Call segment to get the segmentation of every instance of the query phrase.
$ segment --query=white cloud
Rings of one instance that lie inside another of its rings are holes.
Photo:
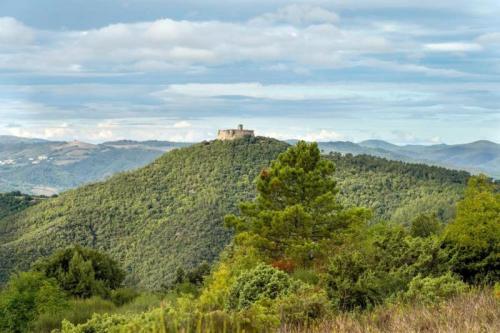
[[[237,97],[288,101],[354,99],[384,100],[389,101],[416,100],[427,100],[433,93],[419,91],[415,91],[411,88],[406,88],[396,85],[392,85],[336,84],[275,84],[265,85],[255,82],[244,82],[227,84],[223,83],[198,83],[176,84],[169,85],[168,88],[155,94],[157,96],[169,101],[183,97],[189,97],[197,99],[212,98]]]
[[[188,128],[192,126],[192,124],[187,121],[181,121],[174,123],[173,127],[176,128]]]
[[[496,34],[483,35],[474,42],[441,42],[423,44],[414,39],[422,35],[436,34],[435,30],[408,23],[366,20],[355,26],[340,21],[336,13],[322,7],[305,4],[297,4],[287,6],[274,12],[263,14],[246,22],[196,21],[165,19],[147,22],[113,24],[95,29],[75,31],[36,31],[11,18],[0,18],[0,42],[16,39],[16,43],[4,44],[5,52],[0,51],[0,69],[81,76],[86,75],[110,75],[114,73],[126,73],[168,71],[180,71],[197,75],[212,67],[231,64],[246,63],[259,64],[260,68],[277,69],[307,75],[311,69],[353,67],[361,62],[378,69],[388,60],[376,60],[382,56],[404,55],[404,59],[416,59],[426,52],[477,52],[482,50],[484,44],[496,40]],[[458,76],[454,69],[425,68],[420,64],[400,64],[397,70],[436,76]]]
[[[172,141],[195,142],[214,138],[216,130],[199,124],[195,126],[187,122],[183,121],[178,122],[171,126],[171,121],[167,119],[133,119],[123,118],[119,119],[107,120],[96,123],[94,121],[82,120],[71,123],[52,121],[31,122],[22,127],[8,127],[1,130],[2,134],[7,134],[21,137],[40,138],[54,140],[68,141],[77,140],[96,143],[105,141],[109,141],[125,139],[142,140],[167,140]]]
[[[303,4],[293,4],[282,8],[273,13],[268,13],[251,20],[251,23],[258,24],[264,24],[287,23],[294,25],[312,24],[331,23],[335,23],[339,20],[339,16],[334,12],[320,7]]]
[[[38,126],[24,127],[8,128],[6,132],[12,135],[21,137],[40,138],[58,140],[63,139],[74,136],[77,132],[77,130],[65,123],[55,124],[48,126],[42,125]]]
[[[345,136],[341,134],[331,130],[321,129],[320,131],[307,133],[304,135],[300,136],[300,139],[307,141],[314,142],[335,141],[345,139]]]
[[[482,50],[482,46],[478,44],[474,43],[462,42],[448,42],[446,43],[430,43],[424,45],[424,50],[432,52],[476,52]]]
[[[478,43],[489,46],[492,45],[492,46],[499,45],[500,45],[500,32],[492,32],[494,33],[490,33],[484,34],[480,36],[476,39]]]
[[[29,44],[34,40],[35,34],[34,30],[26,26],[22,23],[13,18],[9,17],[0,17],[0,46],[4,45],[7,46]]]
[[[54,31],[44,32],[44,41],[33,40],[30,45],[34,49],[26,51],[13,44],[7,47],[7,52],[0,57],[0,68],[14,70],[41,72],[80,74],[86,72],[125,72],[167,70],[184,70],[191,67],[208,66],[249,61],[254,63],[279,62],[290,62],[302,65],[331,68],[346,66],[352,58],[365,53],[374,54],[394,51],[394,47],[389,41],[379,34],[361,30],[343,29],[332,24],[334,14],[317,8],[307,7],[307,11],[303,13],[304,17],[296,18],[304,25],[259,25],[254,22],[190,21],[180,21],[165,19],[149,22],[122,24],[114,24],[98,29],[82,31]],[[292,6],[279,15],[292,15],[291,8],[300,13],[300,8]]]

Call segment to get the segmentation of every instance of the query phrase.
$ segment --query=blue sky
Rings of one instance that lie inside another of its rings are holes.
[[[233,127],[240,123],[255,129],[257,133],[282,139],[295,138],[320,141],[382,139],[401,144],[461,143],[484,139],[500,142],[500,2],[496,0],[422,0],[296,1],[226,0],[168,0],[0,0],[0,134],[70,140],[75,139],[96,142],[119,139],[194,141],[213,138],[218,128]]]

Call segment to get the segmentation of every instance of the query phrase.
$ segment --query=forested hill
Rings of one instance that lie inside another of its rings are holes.
[[[445,145],[447,144],[425,145],[406,145],[402,146],[396,145],[380,140],[368,140],[359,143],[355,143],[347,141],[325,142],[319,142],[320,149],[325,153],[332,152],[359,154],[366,154],[393,160],[417,163],[424,163],[430,165],[436,165],[448,168],[464,170],[475,173],[483,173],[500,180],[500,145],[490,141],[483,140],[465,144]]]
[[[17,215],[0,220],[0,280],[4,281],[14,267],[25,268],[36,258],[50,253],[54,250],[75,243],[97,248],[107,252],[120,261],[127,270],[129,281],[147,287],[159,287],[173,278],[177,265],[192,267],[205,260],[212,261],[229,241],[230,235],[223,227],[223,216],[228,212],[235,211],[237,203],[253,196],[253,180],[261,169],[287,148],[287,144],[271,139],[256,138],[231,142],[217,141],[197,144],[190,147],[169,152],[142,169],[117,175],[104,182],[89,185],[73,190],[29,208]]]
[[[30,206],[31,206],[46,198],[47,197],[23,194],[15,191],[15,192],[4,193],[0,193],[0,219],[15,213],[23,210]]]
[[[89,246],[107,252],[126,268],[129,282],[145,288],[158,288],[171,282],[178,267],[190,269],[205,261],[213,261],[232,237],[222,226],[223,215],[235,211],[239,202],[254,197],[253,180],[260,170],[287,148],[287,143],[265,138],[249,138],[228,142],[214,141],[197,144],[187,148],[173,150],[142,169],[117,175],[104,182],[88,185],[47,200],[16,214],[0,219],[0,281],[4,281],[15,268],[25,269],[37,258],[73,243]],[[363,205],[374,209],[376,219],[390,219],[405,223],[422,213],[436,213],[445,220],[450,217],[454,204],[461,196],[468,174],[439,168],[389,161],[373,157],[332,154],[328,156],[337,164],[336,176],[342,190],[340,200],[349,205]]]

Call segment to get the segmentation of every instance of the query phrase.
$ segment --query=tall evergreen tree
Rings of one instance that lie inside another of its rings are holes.
[[[263,255],[273,260],[290,260],[297,264],[308,266],[323,253],[335,232],[346,228],[354,222],[366,219],[370,215],[365,209],[344,209],[336,199],[337,190],[336,183],[333,178],[334,166],[332,162],[321,158],[317,143],[307,143],[302,141],[283,153],[273,162],[269,168],[262,170],[257,179],[257,187],[258,195],[255,200],[241,204],[240,209],[241,213],[239,217],[232,215],[226,216],[226,225],[235,229],[237,233],[236,242],[250,239],[251,243],[260,250]]]

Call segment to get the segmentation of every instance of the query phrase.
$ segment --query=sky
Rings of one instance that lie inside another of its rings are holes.
[[[483,140],[500,141],[500,0],[309,0],[305,1],[253,0],[0,0],[0,134],[60,140],[99,142],[121,139],[187,141],[192,142],[215,138],[218,128],[235,128],[240,122],[260,135],[286,139],[303,139],[311,141],[360,141],[368,139],[382,139],[398,144],[452,144]]]

